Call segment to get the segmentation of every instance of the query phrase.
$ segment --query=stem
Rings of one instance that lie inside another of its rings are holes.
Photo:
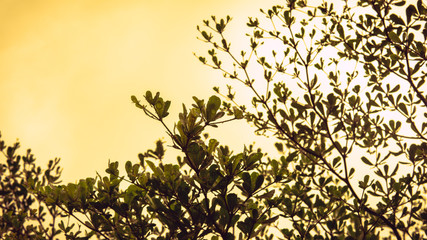
[[[407,71],[407,80],[413,89],[416,93],[418,97],[423,103],[426,108],[427,106],[427,100],[415,85],[412,78],[412,72],[410,67],[409,58],[409,43],[405,48],[405,55]]]
[[[85,223],[79,218],[76,216],[71,212],[70,212],[58,204],[59,205],[55,205],[57,206],[63,211],[74,218],[75,219],[81,224],[89,229],[94,231],[101,235],[102,236],[106,239],[111,239],[109,238],[103,233],[97,229],[93,228]]]

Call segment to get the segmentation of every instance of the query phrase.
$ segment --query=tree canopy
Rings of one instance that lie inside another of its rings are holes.
[[[17,155],[18,144],[8,147],[2,140],[0,147],[7,161],[1,165],[0,206],[3,216],[0,220],[0,237],[7,239],[53,239],[60,235],[73,239],[303,239],[427,239],[426,183],[427,151],[426,39],[427,35],[427,7],[421,0],[409,2],[398,0],[319,1],[287,0],[284,5],[261,10],[262,17],[248,19],[248,48],[235,44],[228,38],[226,29],[232,17],[218,18],[213,16],[198,27],[200,39],[212,48],[204,55],[195,55],[203,64],[220,72],[230,83],[223,92],[219,86],[213,89],[218,93],[206,100],[194,97],[192,106],[185,106],[172,127],[163,120],[168,116],[171,103],[158,93],[146,92],[142,100],[134,95],[130,100],[150,118],[163,125],[170,138],[166,145],[181,151],[176,160],[170,160],[165,153],[165,142],[157,140],[155,148],[139,154],[136,162],[127,161],[124,166],[125,173],[119,173],[119,162],[109,162],[105,177],[100,175],[64,185],[58,183],[60,171],[57,160],[50,162],[46,172],[37,167],[31,154]],[[257,134],[274,139],[277,153],[268,153],[253,145],[242,145],[242,150],[230,148],[208,135],[210,127],[219,128],[231,120],[244,124],[245,119]],[[251,93],[251,102],[247,103],[233,87],[241,84]]]

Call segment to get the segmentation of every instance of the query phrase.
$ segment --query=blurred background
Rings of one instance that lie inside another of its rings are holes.
[[[181,103],[191,104],[191,96],[207,98],[214,93],[211,87],[227,85],[220,73],[202,65],[192,54],[206,55],[207,45],[195,38],[199,35],[195,27],[214,14],[218,17],[232,16],[233,20],[226,33],[237,41],[247,46],[247,40],[243,41],[245,32],[249,30],[245,27],[248,16],[260,16],[259,9],[269,7],[281,1],[237,0],[198,1],[192,0],[126,0],[122,1],[104,0],[37,0],[25,1],[1,0],[0,5],[0,128],[3,139],[9,144],[19,140],[22,146],[21,153],[30,147],[42,166],[55,157],[60,157],[64,183],[87,177],[94,177],[98,171],[102,176],[109,160],[119,162],[122,167],[127,160],[138,162],[137,154],[153,147],[156,140],[161,138],[170,143],[162,126],[147,117],[131,103],[130,96],[135,95],[141,99],[146,90],[160,91],[163,98],[172,100],[171,115],[168,122],[171,128],[181,108]],[[219,129],[216,136],[222,143],[231,145],[238,152],[245,144],[251,143],[250,130],[242,123],[232,123]],[[169,158],[172,162],[178,153],[168,147]]]

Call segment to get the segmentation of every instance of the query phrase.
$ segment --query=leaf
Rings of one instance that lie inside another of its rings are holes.
[[[337,30],[340,36],[340,38],[344,39],[345,37],[343,28],[341,24],[338,24],[337,26]]]
[[[263,155],[262,153],[254,153],[249,156],[249,157],[245,159],[245,167],[247,170],[254,169],[252,168],[256,167],[258,160],[259,162]]]
[[[132,95],[131,98],[132,102],[136,103],[140,103],[139,102],[136,97],[137,96]]]
[[[416,44],[417,50],[422,57],[424,57],[426,54],[426,48],[423,43],[419,42],[416,42]]]
[[[337,156],[339,157],[335,157],[333,160],[333,166],[334,168],[338,167],[338,165],[341,159],[341,157]]]
[[[410,4],[412,5],[410,5],[406,8],[406,12],[407,24],[408,25],[410,24],[412,16],[418,13],[418,12],[414,5]]]
[[[261,223],[268,225],[269,225],[275,222],[279,219],[280,216],[278,215],[275,216],[266,220]]]
[[[205,32],[207,31],[202,31],[201,33],[204,38],[208,41],[210,41],[211,37]]]
[[[407,40],[408,44],[411,44],[413,41],[415,37],[416,36],[412,33],[409,33],[408,38],[407,36]]]
[[[351,168],[349,173],[349,177],[352,177],[353,173],[354,175],[355,169],[353,168]]]
[[[191,161],[190,166],[190,167],[194,167],[197,168],[193,170],[199,169],[199,166],[203,163],[204,159],[205,161],[206,153],[202,147],[198,144],[194,142],[192,142],[187,148],[187,154],[189,158],[189,161]]]
[[[162,112],[160,117],[163,118],[169,115],[168,110],[171,104],[171,101],[166,101],[164,104]]]
[[[404,6],[406,2],[405,0],[401,0],[403,1],[393,3],[393,5],[398,6]]]
[[[399,37],[395,32],[391,31],[390,30],[389,35],[390,39],[394,42],[399,43],[401,43],[401,41]]]
[[[397,172],[399,168],[399,164],[396,164],[396,166],[390,176],[392,176],[396,175]]]
[[[376,58],[374,55],[370,54],[371,55],[364,55],[364,60],[367,62],[371,62],[377,59]],[[373,74],[372,76],[374,76]]]
[[[243,111],[238,108],[235,106],[233,106],[233,113],[235,118],[238,119],[242,119],[243,117]]]
[[[275,191],[274,189],[269,191],[268,191],[265,193],[259,196],[256,196],[256,198],[261,199],[271,199],[274,195]]]
[[[141,152],[140,154],[139,152],[138,157],[140,161],[141,166],[145,167],[144,166],[144,160],[145,158],[143,154]]]
[[[158,91],[153,99],[153,104],[155,104],[159,99],[160,94]]]
[[[131,97],[131,101],[135,104],[135,106],[141,109],[145,109],[144,108],[140,103],[138,99],[137,100],[136,96],[132,95]]]
[[[400,84],[398,84],[389,92],[392,93],[399,91],[400,87]]]
[[[259,189],[262,185],[264,181],[264,176],[262,175],[260,175],[256,177],[255,185],[253,191],[255,191]],[[254,174],[255,173],[251,174],[254,175]]]
[[[405,25],[404,21],[398,16],[396,14],[392,14],[391,13],[390,18],[395,24],[400,25]]]
[[[426,9],[423,5],[423,0],[417,0],[417,8],[419,13],[421,14],[425,14]]]
[[[400,103],[399,102],[398,107],[405,115],[408,115],[408,112],[405,104],[404,103]]]
[[[327,227],[331,230],[333,230],[337,229],[337,221],[335,220],[331,220],[333,221],[327,221],[326,223]]]
[[[250,218],[246,218],[244,222],[240,221],[237,223],[237,227],[245,234],[249,234],[249,233],[251,230],[250,221],[247,220]]]
[[[249,173],[247,172],[243,172],[245,173],[242,173],[241,177],[243,180],[243,185],[242,183],[243,188],[247,194],[251,194],[252,192],[252,188],[251,177]]]
[[[132,163],[129,161],[127,161],[125,165],[125,169],[128,174],[130,174],[132,171]]]
[[[216,31],[217,29],[218,33],[222,33],[223,31],[223,26],[220,24],[216,24]]]
[[[230,211],[232,211],[237,207],[238,199],[236,194],[232,193],[228,194],[226,198],[227,200],[227,204],[229,208]]]
[[[214,95],[209,98],[206,108],[206,117],[208,122],[210,122],[216,120],[215,117],[216,114],[221,104],[221,100],[216,96],[215,97]]]
[[[370,166],[374,166],[373,165],[366,157],[362,156],[361,160],[366,164]]]
[[[145,97],[147,102],[151,104],[154,104],[153,101],[152,95],[151,91],[147,91]]]
[[[198,61],[200,61],[204,64],[206,64],[206,58],[202,57],[197,58],[200,60]]]
[[[153,162],[152,162],[148,160],[144,161],[147,163],[153,172],[154,173],[156,174],[157,169]]]

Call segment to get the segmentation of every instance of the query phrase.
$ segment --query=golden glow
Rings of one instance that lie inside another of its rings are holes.
[[[215,80],[222,80],[221,75],[199,63],[192,53],[205,54],[205,45],[196,39],[196,26],[212,15],[223,17],[229,14],[234,18],[232,30],[243,35],[242,28],[248,16],[257,16],[259,7],[268,7],[275,2],[262,4],[258,1],[194,1],[190,0],[176,1],[129,0],[123,1],[104,0],[100,1],[68,0],[60,1],[47,0],[17,1],[0,1],[0,130],[5,140],[10,144],[18,137],[23,148],[31,148],[41,165],[56,157],[60,156],[64,182],[95,175],[96,171],[103,173],[109,159],[123,164],[127,160],[137,161],[137,154],[154,146],[154,141],[161,137],[167,137],[163,129],[131,104],[130,96],[134,94],[141,98],[145,90],[160,91],[165,98],[173,100],[171,122],[175,120],[182,102],[189,104],[193,95],[204,99],[213,93],[212,86],[226,84]],[[229,137],[235,146],[243,146],[238,128],[234,128]]]

